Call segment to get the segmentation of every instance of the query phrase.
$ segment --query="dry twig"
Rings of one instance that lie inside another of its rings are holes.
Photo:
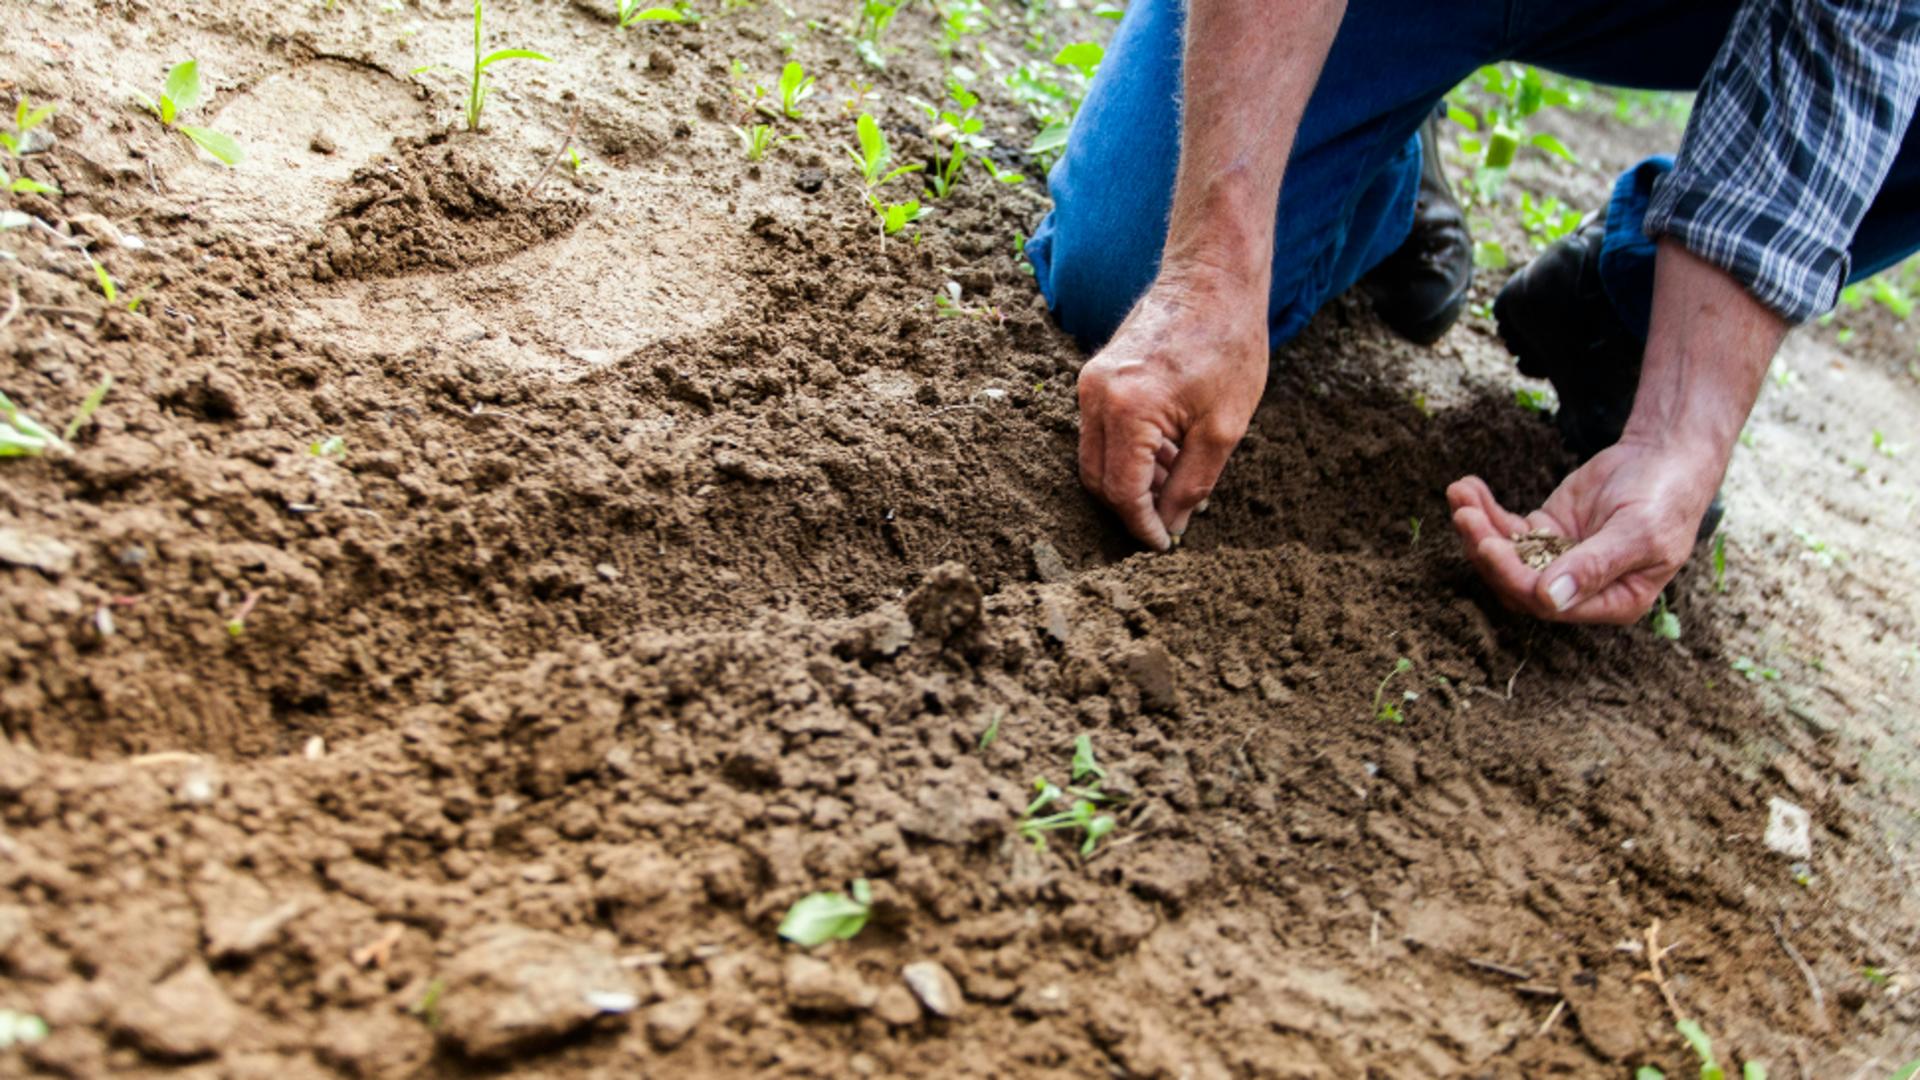
[[[1675,1024],[1685,1018],[1675,996],[1660,967],[1661,959],[1677,945],[1670,945],[1662,948],[1659,943],[1660,919],[1654,918],[1645,932],[1646,950],[1649,971],[1641,977],[1650,979],[1660,992]]]
[[[1796,966],[1809,987],[1817,1024],[1822,1031],[1827,1030],[1829,1024],[1823,989],[1810,965],[1786,936],[1783,925],[1778,916],[1770,915],[1769,920],[1773,933],[1783,949]]]
[[[546,179],[571,143],[581,115],[581,107],[576,105],[565,133],[556,150],[536,179],[519,194],[522,199],[530,197]]]

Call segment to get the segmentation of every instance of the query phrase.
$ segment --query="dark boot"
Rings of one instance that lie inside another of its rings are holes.
[[[1638,382],[1644,343],[1620,321],[1602,286],[1599,265],[1605,230],[1604,216],[1556,242],[1511,277],[1496,299],[1493,309],[1500,336],[1523,374],[1550,381],[1560,402],[1554,420],[1565,445],[1583,463],[1619,440],[1630,414]],[[1699,538],[1712,535],[1725,510],[1718,492],[1700,525]]]
[[[1434,343],[1456,322],[1467,301],[1473,274],[1472,243],[1461,207],[1445,177],[1440,158],[1440,130],[1438,112],[1421,128],[1423,163],[1413,225],[1407,240],[1363,279],[1362,284],[1382,320],[1398,335],[1421,346]]]

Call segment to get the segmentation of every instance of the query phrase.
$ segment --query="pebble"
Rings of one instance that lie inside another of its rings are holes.
[[[1036,578],[1043,583],[1057,583],[1066,581],[1070,575],[1067,565],[1056,547],[1046,540],[1037,540],[1031,546],[1031,552]]]
[[[880,1019],[892,1027],[905,1027],[913,1025],[921,1019],[922,1014],[920,1002],[904,986],[892,985],[880,991],[875,1001],[873,1012]]]
[[[124,1000],[114,1015],[113,1026],[116,1033],[150,1056],[176,1061],[215,1055],[229,1041],[240,1022],[240,1011],[204,964],[196,961],[186,965],[169,978]]]
[[[1811,818],[1808,812],[1797,805],[1775,796],[1768,803],[1768,821],[1763,840],[1769,849],[1786,857],[1798,860],[1808,860],[1812,857]]]
[[[705,1017],[706,1005],[703,999],[688,995],[661,1001],[648,1008],[645,1018],[647,1036],[651,1044],[660,1051],[670,1051],[686,1041]]]
[[[498,1058],[551,1043],[607,1016],[628,1011],[639,1001],[633,977],[610,952],[554,934],[510,924],[497,924],[478,931],[444,969],[444,989],[441,995],[439,1037],[470,1058]]]
[[[0,562],[32,568],[56,577],[72,569],[78,553],[75,548],[57,539],[9,527],[0,527]]]
[[[851,973],[842,972],[826,961],[803,955],[795,955],[789,959],[784,971],[784,981],[788,1005],[793,1011],[842,1016],[871,1009],[875,1002],[876,994]]]
[[[902,977],[908,987],[930,1013],[943,1018],[953,1018],[963,1011],[965,1003],[957,981],[943,965],[934,961],[919,961],[905,966],[902,970]]]

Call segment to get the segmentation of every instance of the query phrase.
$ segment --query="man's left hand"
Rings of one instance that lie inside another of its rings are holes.
[[[1503,509],[1483,480],[1469,475],[1447,489],[1454,523],[1477,570],[1507,606],[1548,620],[1626,625],[1644,616],[1690,554],[1697,529],[1721,480],[1726,458],[1709,445],[1666,445],[1625,440],[1605,450],[1566,477],[1541,509],[1523,517]],[[1513,537],[1538,529],[1576,542],[1542,571],[1531,568],[1519,556]]]

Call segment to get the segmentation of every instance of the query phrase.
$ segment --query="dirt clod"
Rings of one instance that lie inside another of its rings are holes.
[[[182,1060],[213,1056],[226,1044],[240,1022],[240,1011],[204,964],[191,961],[168,979],[126,998],[114,1013],[113,1028],[147,1055],[163,1059]]]
[[[645,1013],[646,1032],[650,1043],[661,1052],[671,1051],[686,1041],[705,1017],[707,1009],[704,999],[691,995],[683,995],[658,1002],[648,1007]]]
[[[794,955],[787,960],[783,976],[787,1003],[793,1011],[831,1016],[843,1016],[872,1009],[877,996],[874,990],[866,985],[853,972],[841,970],[827,961],[804,955]]]
[[[638,987],[612,954],[553,933],[509,925],[495,925],[475,932],[470,944],[448,963],[442,976],[444,988],[438,1001],[440,1039],[467,1056],[482,1059],[502,1057],[544,1045],[623,1011],[613,1002],[637,998]]]
[[[954,1018],[963,1011],[965,1003],[958,983],[946,967],[936,961],[917,961],[905,965],[901,972],[902,980],[930,1013],[943,1018]]]

